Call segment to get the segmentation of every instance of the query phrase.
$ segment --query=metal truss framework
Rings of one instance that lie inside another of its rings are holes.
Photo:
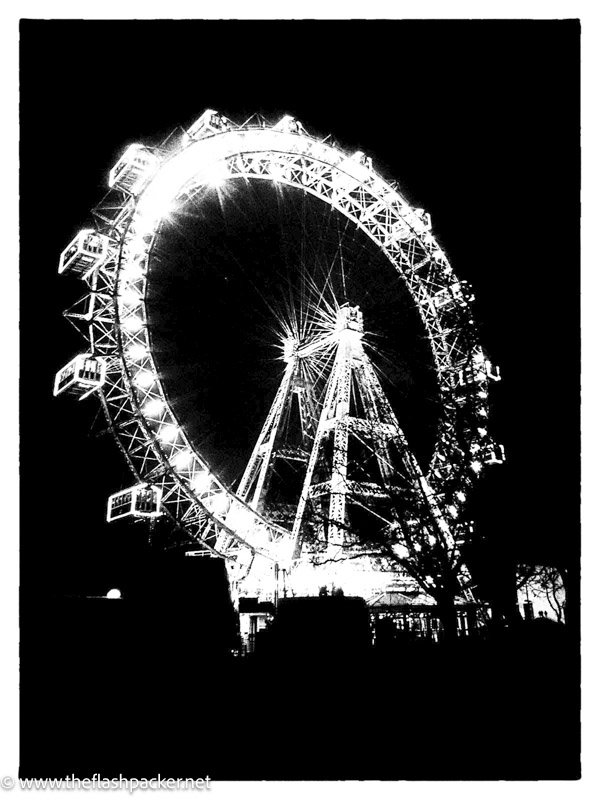
[[[434,547],[442,547],[452,569],[460,566],[452,515],[439,502],[410,447],[362,344],[363,321],[360,309],[346,305],[338,309],[328,331],[284,341],[286,367],[281,383],[237,490],[238,495],[257,510],[277,511],[277,505],[269,507],[268,495],[269,479],[280,460],[304,462],[305,469],[302,486],[291,523],[295,562],[302,558],[316,565],[337,562],[350,558],[359,560],[362,572],[388,573],[390,568],[381,557],[382,551],[413,560]],[[350,504],[368,510],[380,533],[379,552],[372,542],[358,542],[346,515]],[[284,443],[285,422],[297,397],[302,443],[300,448],[291,448]],[[305,514],[307,505],[316,502],[325,506],[317,518],[321,543],[315,548],[306,534]],[[375,462],[370,479],[365,480],[363,463],[360,477],[349,456],[351,439],[360,445],[364,458],[373,455]],[[320,401],[315,394],[315,382],[307,381],[305,375],[327,376]],[[405,574],[404,583],[416,588],[415,581]],[[331,458],[325,457],[328,441],[331,445]],[[262,583],[255,570],[255,585]],[[321,475],[315,480],[317,467]]]
[[[294,558],[294,532],[265,518],[242,490],[232,493],[193,447],[168,404],[153,357],[145,302],[148,265],[161,220],[188,200],[231,179],[270,181],[298,188],[322,200],[354,222],[385,253],[412,295],[431,344],[441,400],[441,412],[435,450],[423,480],[454,542],[461,539],[460,507],[484,463],[501,460],[500,446],[494,444],[487,430],[489,380],[499,379],[479,345],[470,306],[470,288],[456,278],[446,256],[432,234],[429,214],[411,207],[395,186],[378,175],[364,153],[347,154],[330,140],[311,136],[299,122],[287,116],[273,126],[256,116],[239,126],[210,109],[181,136],[172,136],[160,147],[131,146],[111,172],[109,193],[93,211],[97,230],[107,245],[93,267],[80,276],[88,291],[64,314],[86,337],[89,352],[104,359],[107,375],[98,393],[109,425],[137,481],[161,488],[162,508],[200,546],[226,558],[233,581],[243,579],[256,553],[288,569]]]

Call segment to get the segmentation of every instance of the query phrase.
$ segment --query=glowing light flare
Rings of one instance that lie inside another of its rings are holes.
[[[229,499],[226,493],[221,492],[212,496],[206,503],[207,508],[215,515],[221,517],[225,515],[229,506]]]
[[[138,236],[131,239],[126,247],[119,276],[121,282],[128,283],[133,283],[144,277],[144,267],[142,262],[148,249],[148,245],[142,236]]]
[[[275,162],[271,162],[268,166],[268,172],[274,182],[278,182],[283,180],[286,176],[286,165],[283,163]]]
[[[253,518],[254,516],[252,510],[240,503],[236,502],[229,511],[227,517],[227,524],[236,531],[241,530],[245,530],[252,527]]]
[[[177,205],[174,200],[157,197],[153,197],[151,202],[145,204],[143,217],[139,212],[136,221],[136,229],[139,234],[146,235],[155,230],[161,220],[172,216],[177,209]]]
[[[126,306],[133,306],[141,303],[142,299],[141,295],[134,289],[128,286],[121,290],[119,294],[121,302]]]
[[[140,388],[148,388],[154,383],[155,379],[154,375],[151,371],[147,370],[139,370],[133,379],[133,383]]]
[[[174,457],[172,462],[174,467],[178,470],[184,470],[189,467],[193,459],[193,453],[189,450],[185,450],[180,452]]]
[[[139,316],[135,314],[131,314],[124,319],[121,323],[122,327],[129,332],[134,333],[140,331],[143,327],[143,320]]]
[[[396,543],[392,545],[392,550],[397,557],[401,559],[405,559],[409,557],[409,552],[407,548],[404,544]]]
[[[143,407],[143,413],[149,416],[158,416],[165,408],[165,404],[162,399],[158,398],[151,398]]]
[[[202,181],[213,188],[217,189],[223,186],[223,185],[229,176],[229,170],[226,161],[221,161],[208,165],[202,172]]]
[[[170,424],[166,424],[161,426],[158,435],[161,441],[168,443],[173,441],[177,438],[179,430],[177,426]]]
[[[146,346],[140,343],[134,343],[128,347],[126,353],[129,358],[134,361],[138,361],[143,359],[148,356],[148,351]]]
[[[190,483],[192,490],[197,494],[201,494],[207,491],[210,487],[212,482],[212,478],[210,474],[207,470],[202,470],[193,477]]]
[[[356,151],[353,155],[345,158],[337,165],[337,169],[333,171],[333,181],[334,185],[345,191],[349,191],[358,184],[367,182],[373,176],[371,160],[360,151]]]

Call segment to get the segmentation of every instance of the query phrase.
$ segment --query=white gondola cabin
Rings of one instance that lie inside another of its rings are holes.
[[[139,194],[145,187],[159,167],[160,159],[148,148],[140,144],[134,144],[129,146],[123,155],[111,170],[109,176],[109,187],[123,191],[133,195]]]
[[[427,232],[431,231],[432,227],[431,217],[430,213],[421,208],[414,208],[413,210],[416,217],[418,221],[415,227],[416,232],[421,235]]]
[[[105,263],[109,255],[110,241],[108,237],[91,229],[81,230],[60,255],[58,274],[72,274],[83,278],[91,272]]]
[[[304,128],[301,122],[292,116],[290,115],[284,115],[273,127],[272,129],[290,133],[300,134],[304,132]]]
[[[54,396],[69,394],[82,398],[103,385],[106,375],[106,364],[104,359],[90,354],[80,354],[73,359],[56,374],[54,386]]]
[[[488,465],[504,463],[505,459],[504,445],[493,443],[484,448],[483,461]]]
[[[489,360],[485,359],[482,354],[477,354],[471,363],[459,371],[459,383],[462,387],[474,383],[482,383],[488,380],[499,381],[501,377],[499,368],[491,364]]]
[[[139,484],[111,495],[108,500],[107,509],[107,522],[131,516],[141,518],[150,518],[159,516],[161,512],[162,491],[159,487],[146,484]]]
[[[208,108],[190,127],[186,132],[187,136],[191,139],[196,139],[213,134],[223,132],[231,129],[231,121],[216,111]]]

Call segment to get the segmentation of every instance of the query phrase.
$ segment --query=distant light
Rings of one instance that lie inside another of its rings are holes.
[[[153,398],[143,405],[143,413],[152,416],[159,414],[165,407],[165,403],[159,398]]]
[[[481,462],[477,461],[473,461],[471,465],[471,469],[476,473],[480,472],[482,467],[482,466]]]
[[[132,314],[125,319],[122,323],[123,327],[130,332],[135,332],[140,331],[143,326],[143,321],[138,315]]]
[[[146,196],[143,206],[138,204],[137,229],[139,233],[145,234],[153,230],[159,222],[177,211],[178,206],[176,200],[172,198],[166,198],[162,194],[158,195]]]
[[[458,513],[456,506],[452,505],[448,505],[448,510],[450,514],[453,518],[456,518]]]
[[[147,356],[148,354],[147,348],[142,344],[138,343],[133,343],[127,350],[127,354],[131,359],[135,361],[140,360]]]
[[[409,552],[406,546],[397,542],[396,544],[392,545],[392,550],[397,557],[401,559],[405,559],[409,557]]]
[[[478,413],[479,416],[485,417],[487,416],[487,412],[484,408],[480,408],[477,413]]]
[[[108,591],[106,595],[107,600],[108,599],[121,599],[122,595],[120,590],[116,588],[113,588]]]
[[[199,494],[207,491],[211,484],[211,477],[207,470],[203,470],[196,474],[190,483],[191,487],[195,492]]]
[[[177,426],[168,424],[162,426],[158,434],[160,439],[165,442],[172,442],[176,438],[178,434],[178,430]]]
[[[466,498],[465,492],[459,491],[456,493],[456,496],[457,500],[461,502],[465,502]]]
[[[487,432],[486,428],[478,427],[477,430],[479,435],[482,437],[486,436]]]
[[[148,370],[140,370],[135,376],[133,380],[134,384],[140,388],[147,388],[152,385],[155,379],[153,373]]]

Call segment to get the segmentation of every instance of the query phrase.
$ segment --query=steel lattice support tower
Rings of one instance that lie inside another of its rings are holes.
[[[307,462],[302,487],[295,511],[292,528],[293,558],[296,562],[302,555],[304,540],[303,530],[308,503],[320,502],[326,510],[321,526],[321,539],[326,541],[325,558],[336,559],[348,545],[352,535],[347,516],[349,504],[355,502],[385,501],[397,495],[399,486],[407,487],[415,500],[412,510],[423,523],[419,531],[409,532],[399,507],[388,509],[387,518],[378,517],[391,534],[405,527],[405,537],[432,536],[445,547],[452,547],[450,528],[438,504],[436,497],[410,448],[363,345],[363,318],[359,308],[343,305],[338,311],[329,331],[304,342],[289,340],[284,343],[286,367],[283,378],[236,493],[253,508],[263,513],[267,512],[269,479],[277,457]],[[369,481],[352,478],[350,474],[349,446],[353,437],[375,456],[378,473]],[[303,444],[310,448],[294,454],[280,445],[282,423],[288,416],[296,395],[298,402]],[[301,376],[303,364],[328,353],[328,369],[322,403],[317,404],[314,391]],[[323,457],[328,441],[332,443],[330,461]]]

